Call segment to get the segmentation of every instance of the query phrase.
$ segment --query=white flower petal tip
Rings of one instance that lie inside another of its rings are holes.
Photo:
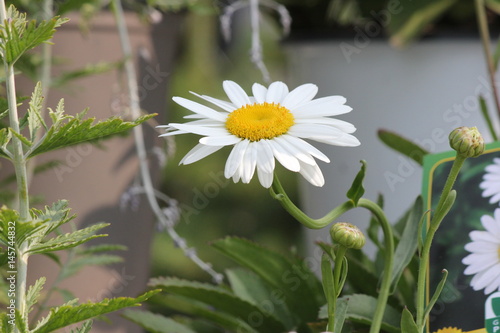
[[[252,96],[248,95],[241,86],[234,82],[228,80],[223,82],[222,87],[227,96],[226,100],[219,99],[191,92],[195,96],[211,104],[211,107],[182,97],[173,97],[173,101],[193,113],[183,117],[185,122],[157,126],[167,131],[159,136],[170,136],[189,133],[202,136],[196,146],[184,156],[179,164],[190,164],[196,162],[226,146],[233,146],[225,164],[224,176],[236,182],[248,183],[255,175],[263,188],[269,188],[272,184],[276,161],[292,172],[298,172],[312,185],[322,187],[325,182],[322,172],[317,164],[317,160],[329,163],[331,159],[306,140],[311,140],[332,145],[352,147],[360,145],[359,139],[352,135],[356,129],[354,125],[332,117],[350,112],[352,108],[345,104],[347,100],[341,96],[328,96],[315,99],[319,88],[311,82],[301,85],[290,91],[287,85],[280,81],[273,82],[267,87],[257,83],[253,84],[251,90]]]
[[[500,289],[500,259],[499,255],[500,245],[500,208],[496,208],[494,212],[494,217],[485,215],[481,218],[481,222],[486,231],[479,231],[477,230],[470,232],[469,236],[473,241],[465,245],[465,250],[471,253],[462,259],[462,263],[467,266],[464,271],[464,275],[473,275],[470,284],[473,289],[477,291],[483,289],[486,295]]]

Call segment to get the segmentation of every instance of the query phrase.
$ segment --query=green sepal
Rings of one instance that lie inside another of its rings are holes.
[[[379,130],[377,134],[378,134],[379,139],[389,147],[402,154],[412,159],[420,165],[423,166],[423,160],[425,155],[429,154],[429,152],[423,148],[409,140],[393,132],[385,130]]]
[[[366,161],[362,160],[360,161],[362,165],[360,170],[356,176],[350,188],[347,193],[347,198],[353,201],[356,206],[360,198],[364,195],[365,191],[364,187],[363,186],[363,181],[365,176],[366,170]]]
[[[401,319],[401,325],[400,323],[402,333],[420,333],[416,323],[410,311],[405,307],[402,314]]]
[[[161,277],[151,279],[148,285],[155,288],[161,288],[167,292],[182,296],[210,305],[219,311],[226,313],[246,321],[251,313],[257,314],[263,321],[259,321],[257,329],[263,333],[269,332],[269,333],[286,331],[286,327],[275,317],[274,313],[263,307],[251,303],[238,297],[233,293],[224,288],[205,283],[202,283],[174,278],[169,278]],[[249,322],[248,323],[250,326],[258,324]]]
[[[151,333],[196,333],[193,329],[178,322],[170,318],[165,317],[161,315],[146,311],[138,310],[125,310],[122,316],[135,323]]]
[[[0,48],[2,57],[8,65],[12,65],[27,51],[41,44],[50,40],[55,32],[55,28],[68,21],[68,19],[63,19],[56,17],[46,21],[42,21],[37,25],[35,20],[28,20],[25,13],[21,13],[12,5],[8,7],[7,15],[8,19],[4,22],[0,22],[2,29],[0,29],[0,38],[2,41]]]
[[[129,307],[138,306],[152,296],[160,291],[158,290],[151,290],[136,298],[124,297],[109,299],[105,299],[99,302],[95,303],[90,302],[78,305],[68,304],[55,308],[51,308],[49,314],[41,320],[38,324],[30,333],[48,333],[67,326],[118,310]]]

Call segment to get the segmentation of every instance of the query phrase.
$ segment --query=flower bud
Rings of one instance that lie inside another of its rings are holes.
[[[458,127],[450,133],[449,137],[450,145],[459,154],[465,157],[475,157],[479,156],[484,152],[485,146],[484,140],[479,132],[476,127]]]
[[[340,222],[333,225],[330,230],[330,234],[333,241],[347,248],[360,249],[364,246],[365,242],[365,236],[358,227],[349,223],[344,222]]]

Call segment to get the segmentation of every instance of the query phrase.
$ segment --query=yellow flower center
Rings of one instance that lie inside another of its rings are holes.
[[[246,105],[230,113],[226,121],[226,127],[229,132],[238,137],[252,141],[258,141],[264,139],[271,139],[286,133],[294,123],[294,118],[292,113],[286,108],[276,103],[265,103]]]

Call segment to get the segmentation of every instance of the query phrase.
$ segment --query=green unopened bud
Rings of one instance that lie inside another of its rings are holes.
[[[485,146],[484,140],[479,132],[476,127],[458,127],[450,133],[449,137],[450,145],[459,154],[465,157],[475,157],[479,156],[484,152]]]
[[[364,246],[365,242],[365,236],[358,227],[349,223],[344,222],[340,222],[333,225],[330,230],[330,234],[333,241],[348,248],[360,249]]]

